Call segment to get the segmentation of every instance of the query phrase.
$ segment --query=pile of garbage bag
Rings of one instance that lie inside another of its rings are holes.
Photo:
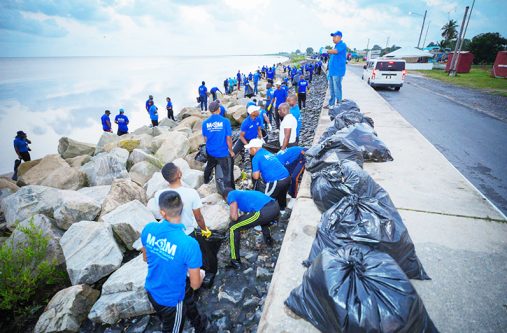
[[[329,109],[328,113],[330,117],[331,120],[334,120],[336,116],[344,112],[349,111],[355,111],[360,112],[360,109],[358,105],[354,101],[350,100],[345,100],[344,98],[339,105]]]
[[[334,137],[330,137],[330,138],[318,144],[316,144],[309,148],[305,153],[306,162],[305,169],[313,173],[330,165],[333,165],[343,160],[348,160],[353,161],[362,167],[364,162],[363,153],[358,145],[354,142],[346,138]]]
[[[333,124],[329,127],[327,129],[321,137],[320,142],[335,134],[337,131],[341,130],[346,127],[359,123],[363,123],[368,125],[372,128],[374,128],[374,122],[372,118],[365,116],[359,111],[346,111],[346,112],[339,114],[334,120]]]
[[[335,251],[325,250],[316,257],[311,266],[304,275],[302,284],[293,290],[285,303],[292,311],[309,322],[322,332],[388,332],[411,333],[429,333],[438,332],[430,318],[421,299],[407,277],[392,258],[388,254],[357,244],[349,244]]]

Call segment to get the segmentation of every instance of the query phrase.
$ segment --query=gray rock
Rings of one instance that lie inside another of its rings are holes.
[[[205,197],[201,200],[203,204],[210,205],[225,203],[224,199],[223,198],[220,194],[216,193],[213,193]]]
[[[256,274],[256,278],[262,280],[270,280],[272,275],[272,273],[266,269],[262,267],[257,267]]]
[[[197,170],[204,171],[205,167],[205,163],[200,162],[194,159],[196,158],[197,152],[192,153],[188,154],[187,154],[184,159],[186,160],[190,167],[191,168]]]
[[[121,319],[126,318],[153,313],[154,311],[148,299],[144,286],[147,273],[147,265],[143,260],[141,255],[127,263],[111,275],[102,287],[102,294],[89,313],[88,318],[93,321],[103,323],[112,324]]]
[[[147,161],[141,161],[132,166],[129,172],[129,177],[130,175],[131,180],[142,186],[152,177],[155,172],[160,171],[160,168]]]
[[[64,289],[55,294],[46,307],[44,312],[40,317],[34,329],[34,333],[63,332],[78,332],[81,325],[93,305],[99,296],[100,292],[86,285],[82,284]]]
[[[82,221],[73,224],[60,240],[66,262],[67,270],[70,280],[73,285],[85,283],[90,284],[94,283],[113,272],[120,267],[123,258],[123,254],[115,240],[111,225],[105,223],[89,221]]]
[[[129,178],[129,175],[126,169],[126,164],[129,154],[127,150],[119,148],[115,148],[109,153],[101,153],[93,157],[89,162],[82,166],[80,170],[84,172],[86,175],[90,186],[106,185],[110,185],[114,179],[123,178]]]
[[[100,185],[102,186],[98,186],[86,187],[78,190],[78,192],[87,196],[91,198],[98,204],[99,204],[101,207],[105,199],[111,188],[111,185]]]
[[[229,206],[224,203],[219,204],[211,205],[204,205],[201,209],[202,215],[204,216],[206,225],[209,229],[219,231],[223,231],[228,229],[229,225]]]
[[[135,200],[139,200],[141,203],[146,204],[147,202],[146,194],[143,188],[135,183],[128,179],[115,179],[111,185],[111,188],[104,201],[102,205],[101,215],[104,215],[110,212],[119,206],[125,203]]]
[[[71,158],[68,158],[64,160],[73,168],[77,168],[78,169],[82,166],[87,163],[91,160],[91,156],[89,155],[82,155]]]
[[[165,118],[163,120],[159,122],[159,126],[163,126],[166,127],[173,129],[172,128],[176,127],[178,123],[177,122],[172,120],[173,119]]]
[[[162,176],[161,172],[155,172],[151,178],[144,186],[146,190],[146,194],[147,198],[152,198],[157,191],[161,189],[166,188],[168,185],[167,181]]]
[[[78,141],[76,141],[67,137],[63,137],[59,139],[58,152],[63,159],[72,158],[82,155],[93,155],[95,151],[95,145],[87,143],[83,143]]]
[[[93,198],[76,191],[63,190],[59,192],[59,200],[54,210],[53,215],[57,226],[62,229],[67,230],[73,223],[84,220],[93,220],[98,216],[101,211],[101,206]]]
[[[217,190],[215,182],[209,182],[211,183],[201,185],[197,190],[199,194],[201,197],[202,198],[209,196],[209,195],[217,193]]]
[[[190,170],[190,168],[189,164],[185,159],[181,158],[178,158],[172,161],[172,163],[176,165],[182,172],[183,173],[184,173],[189,170]]]
[[[141,149],[138,149],[138,148],[133,150],[129,157],[128,161],[129,165],[134,165],[140,162],[145,161],[146,161],[152,164],[160,169],[163,166],[161,162],[154,156],[148,153]]]
[[[157,137],[153,140],[152,146],[160,144],[159,148],[157,148],[155,156],[164,164],[172,161],[178,158],[183,157],[189,152],[190,146],[186,135],[180,132],[174,131],[166,135],[162,135]]]
[[[115,234],[125,245],[129,250],[133,250],[133,243],[139,238],[142,231],[146,224],[155,221],[155,217],[147,207],[137,200],[135,200],[117,207],[116,209],[101,217],[100,220],[111,225]]]
[[[246,288],[242,288],[241,290],[233,290],[225,291],[223,290],[219,291],[218,295],[218,299],[219,301],[226,300],[234,304],[237,304],[242,301]]]
[[[119,141],[122,137],[115,134],[114,133],[104,132],[96,145],[95,154],[96,155],[100,153],[104,152],[104,146]]]
[[[204,183],[204,175],[203,171],[189,169],[183,172],[182,180],[187,186],[192,188],[197,189]]]
[[[46,186],[62,189],[71,190],[77,190],[87,185],[87,178],[85,174],[76,168],[69,166],[64,166],[50,172],[42,179],[36,184]]]

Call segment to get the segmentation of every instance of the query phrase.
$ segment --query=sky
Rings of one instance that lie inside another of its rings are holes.
[[[265,54],[300,49],[304,51],[308,46],[316,49],[331,44],[330,32],[342,30],[344,40],[350,48],[363,49],[375,45],[416,46],[422,25],[422,15],[426,9],[429,26],[426,42],[441,40],[440,29],[451,18],[461,23],[465,6],[472,4],[472,0],[387,0],[383,1],[363,0],[158,0],[0,0],[0,57],[106,56],[219,55]],[[507,38],[507,0],[477,0],[472,15],[467,33],[467,38],[486,32],[498,32]],[[426,25],[421,42],[425,39]]]

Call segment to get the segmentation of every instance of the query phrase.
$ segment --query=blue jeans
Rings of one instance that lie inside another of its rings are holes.
[[[201,111],[207,111],[207,95],[204,95],[200,96],[200,105]]]
[[[258,82],[255,82],[254,80],[254,94],[257,95],[258,93]]]
[[[335,104],[336,99],[336,103],[340,103],[342,100],[342,82],[343,76],[330,76],[329,79],[330,96],[329,103],[328,103],[330,106]]]

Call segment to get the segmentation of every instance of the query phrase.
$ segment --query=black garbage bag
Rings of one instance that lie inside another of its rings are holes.
[[[364,161],[381,162],[392,161],[393,159],[389,150],[382,140],[379,139],[372,127],[364,123],[358,123],[344,128],[336,133],[331,137],[346,138],[354,142],[358,146],[360,147],[363,153]]]
[[[433,333],[438,331],[429,316],[420,297],[407,277],[392,258],[388,254],[377,251],[366,246],[352,244],[343,247],[334,252],[325,250],[318,256],[304,275],[302,284],[293,290],[285,302],[286,306],[299,316],[305,319],[322,332],[352,332],[356,333],[361,332]]]
[[[311,184],[310,188],[312,197],[315,203],[322,213],[324,212],[340,201],[345,196],[354,194],[363,197],[374,197],[382,201],[383,205],[389,206],[395,208],[386,192],[369,174],[353,161],[344,160],[330,165],[311,174]]]
[[[357,123],[363,123],[367,124],[374,129],[374,122],[372,118],[366,116],[360,112],[352,110],[353,111],[347,111],[340,114],[334,119],[334,126],[337,130],[341,130],[341,129]]]
[[[343,160],[350,160],[355,162],[362,167],[364,159],[363,154],[359,146],[349,139],[333,136],[320,143],[314,145],[307,150],[305,154],[306,161],[305,168],[312,173],[324,168],[327,166],[335,164]]]
[[[359,197],[355,195],[349,195],[333,206],[322,215],[320,225],[308,259],[304,264],[308,265],[325,247],[334,251],[352,242],[364,244],[388,254],[394,259],[409,278],[423,280],[430,279],[426,273],[416,254],[414,245],[402,220],[395,207],[388,204],[386,200],[382,202],[373,197]]]
[[[198,149],[198,152],[195,157],[195,160],[200,162],[205,163],[207,162],[207,155],[206,148],[206,144],[201,144]]]
[[[331,120],[334,120],[335,117],[340,114],[344,112],[353,110],[359,112],[360,112],[360,108],[358,106],[354,101],[350,100],[342,100],[342,101],[339,105],[329,109],[328,113],[330,117]]]

